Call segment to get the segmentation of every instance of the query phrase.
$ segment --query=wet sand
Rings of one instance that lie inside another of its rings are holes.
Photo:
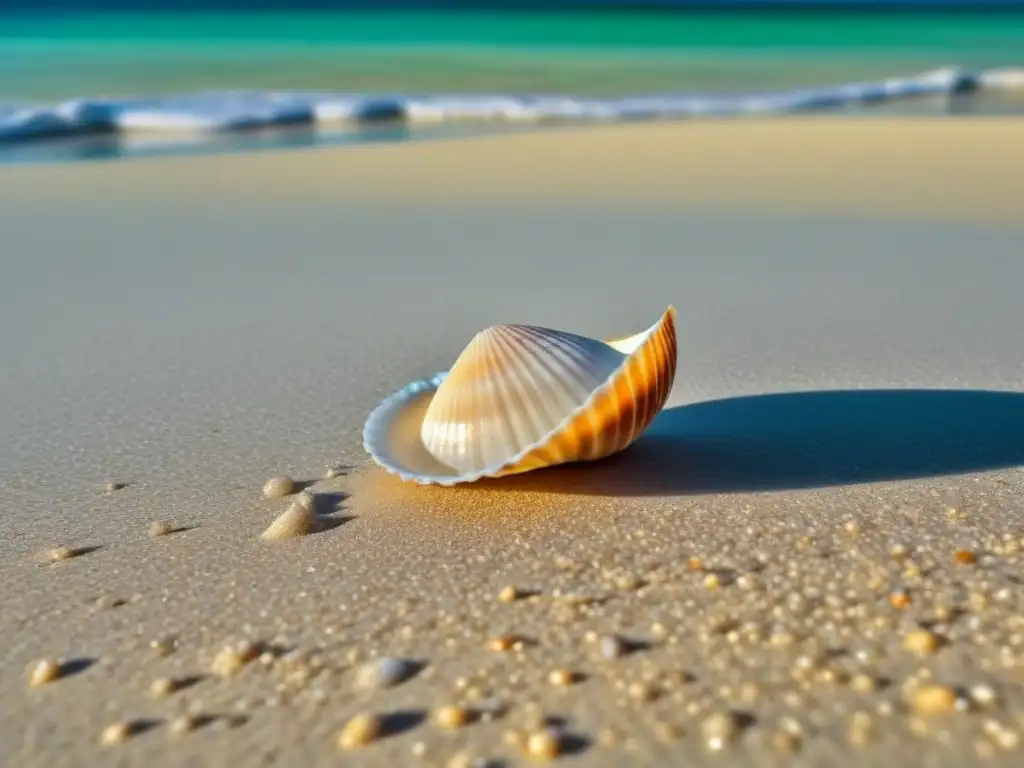
[[[1024,537],[1024,365],[1020,356],[1024,158],[1013,150],[1017,122],[813,121],[704,125],[610,128],[418,145],[5,170],[0,176],[0,324],[0,585],[1,687],[0,762],[13,765],[150,764],[442,765],[529,764],[525,751],[560,750],[567,765],[910,765],[1016,764],[1024,735],[1024,650],[1020,578]],[[380,399],[409,381],[446,368],[476,331],[495,322],[529,322],[609,338],[645,328],[671,303],[678,309],[679,371],[669,405],[643,441],[612,461],[447,491],[404,486],[370,466],[359,442],[363,419]],[[279,542],[259,536],[297,497],[265,498],[264,482],[283,473],[313,493],[326,530]],[[382,690],[363,690],[361,664],[375,656],[411,660],[411,677]],[[381,737],[360,749],[337,747],[342,726],[360,711],[383,717]],[[28,668],[42,658],[62,663],[54,680],[31,688]]]

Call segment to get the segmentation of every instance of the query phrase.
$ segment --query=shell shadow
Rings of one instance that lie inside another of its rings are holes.
[[[729,398],[680,406],[663,411],[640,440],[621,453],[604,460],[553,468],[473,485],[480,488],[601,496],[649,496],[789,490],[950,475],[1024,466],[1024,392],[930,389],[878,389],[793,392]]]
[[[82,673],[92,667],[97,661],[95,658],[83,657],[70,659],[60,664],[60,673],[61,677],[68,677]]]

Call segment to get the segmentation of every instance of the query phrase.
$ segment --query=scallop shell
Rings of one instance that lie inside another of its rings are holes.
[[[423,484],[452,485],[517,474],[559,464],[600,459],[625,449],[646,430],[665,403],[674,383],[677,355],[674,308],[670,306],[656,324],[643,332],[618,340],[602,341],[551,329],[519,324],[495,325],[477,334],[448,371],[409,384],[383,401],[368,417],[363,433],[364,447],[377,464],[405,480]]]

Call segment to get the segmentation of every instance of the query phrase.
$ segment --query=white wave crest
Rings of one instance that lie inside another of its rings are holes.
[[[965,89],[986,90],[1024,89],[1024,69],[998,69],[972,75],[951,67],[908,76],[830,86],[748,94],[705,95],[697,94],[666,94],[605,99],[552,95],[472,94],[383,95],[319,92],[211,91],[164,96],[108,99],[81,98],[54,104],[0,103],[0,142],[10,143],[34,139],[106,132],[225,133],[285,125],[329,125],[391,121],[424,124],[471,122],[536,123],[548,121],[604,121],[741,116],[783,114],[956,93]]]

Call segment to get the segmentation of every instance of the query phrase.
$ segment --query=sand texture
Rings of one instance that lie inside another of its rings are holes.
[[[0,617],[0,765],[259,765],[514,766],[552,759],[564,765],[1018,765],[1024,752],[1024,362],[1023,155],[1012,151],[1019,122],[828,120],[696,126],[629,127],[417,145],[3,170],[0,180]],[[447,368],[476,331],[496,322],[530,322],[606,339],[647,328],[670,303],[678,309],[679,369],[668,406],[641,442],[613,460],[454,490],[405,486],[370,465],[359,436],[369,410],[403,384]]]
[[[756,120],[704,120],[680,124],[594,126],[583,129],[552,129],[513,137],[499,136],[364,146],[355,151],[291,151],[244,156],[218,155],[187,162],[165,157],[141,163],[78,165],[6,169],[0,185],[0,200],[48,202],[58,198],[79,204],[96,196],[119,204],[144,192],[147,199],[176,202],[184,195],[193,200],[287,203],[312,196],[328,202],[406,202],[419,207],[457,203],[479,205],[540,205],[569,200],[593,206],[732,208],[737,206],[774,213],[865,214],[888,217],[969,220],[993,223],[1021,220],[1024,193],[1024,159],[1020,152],[1020,119],[987,117],[957,119],[858,117],[798,117]]]

